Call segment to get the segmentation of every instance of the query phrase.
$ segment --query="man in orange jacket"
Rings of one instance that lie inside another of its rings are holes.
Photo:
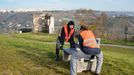
[[[88,58],[86,57],[91,58],[91,56],[96,56],[97,58],[97,65],[96,63],[97,67],[96,65],[95,75],[99,75],[101,70],[101,68],[103,61],[103,55],[98,45],[97,46],[97,42],[93,32],[87,28],[89,27],[85,25],[82,25],[80,29],[78,37],[79,43],[80,51],[73,52],[71,57],[70,66],[70,75],[77,75],[76,68],[77,67],[76,63],[79,59],[84,58]]]
[[[64,40],[65,41],[70,43],[70,48],[74,48],[75,45],[73,44],[75,44],[74,39],[74,31],[75,33],[74,25],[74,21],[69,21],[68,24],[63,26],[60,33],[59,34],[57,41],[56,48],[56,54],[55,61],[58,61],[59,59],[59,50],[61,49],[62,50],[64,44]]]

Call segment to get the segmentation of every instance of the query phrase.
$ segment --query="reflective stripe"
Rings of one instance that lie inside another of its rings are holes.
[[[94,44],[95,46],[96,43],[95,42],[91,42],[91,43],[84,44],[84,46],[90,46]]]
[[[64,25],[64,31],[67,38],[68,34],[67,25]]]
[[[68,42],[68,41],[73,33],[74,33],[74,29],[71,29],[69,34],[68,36],[68,32],[67,25],[64,25],[65,37],[66,42]]]
[[[89,39],[82,41],[85,42],[92,40],[94,41],[96,39],[93,38],[89,38]]]

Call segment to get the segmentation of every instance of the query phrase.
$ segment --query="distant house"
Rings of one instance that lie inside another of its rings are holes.
[[[30,28],[21,28],[23,29],[19,29],[19,33],[21,33],[32,32],[32,29]]]

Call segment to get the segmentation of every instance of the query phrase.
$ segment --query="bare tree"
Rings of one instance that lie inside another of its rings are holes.
[[[97,35],[100,37],[105,37],[103,36],[107,34],[107,24],[108,18],[106,13],[102,12],[101,15],[96,18],[95,22],[96,24],[95,23],[96,27],[96,31],[95,29]]]

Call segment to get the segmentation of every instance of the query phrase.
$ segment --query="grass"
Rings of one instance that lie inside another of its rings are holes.
[[[44,42],[55,42],[55,41],[57,38],[56,34],[52,34],[42,33],[33,34],[35,33],[25,33],[21,34],[12,34],[12,37],[17,38],[21,38],[29,40],[39,41]]]
[[[57,39],[52,37],[56,36],[55,35],[41,34],[25,33],[27,34],[20,34],[0,35],[0,75],[69,75],[69,62],[65,62],[61,61],[57,62],[54,61],[55,53],[55,44],[48,44],[43,42],[55,41]],[[134,73],[134,51],[133,49],[129,49],[112,47],[108,47],[102,46],[102,48],[101,48],[104,54],[104,63],[102,68],[101,75],[133,75]],[[83,72],[79,74],[77,75],[93,75],[89,72]],[[60,55],[61,57],[61,54]]]
[[[102,49],[104,53],[104,64],[102,70],[103,68],[102,73],[104,75],[106,75],[108,73],[110,75],[133,75],[134,73],[133,69],[134,71],[134,62],[133,64],[134,60],[134,50],[132,49],[123,48],[109,47],[102,47]]]

